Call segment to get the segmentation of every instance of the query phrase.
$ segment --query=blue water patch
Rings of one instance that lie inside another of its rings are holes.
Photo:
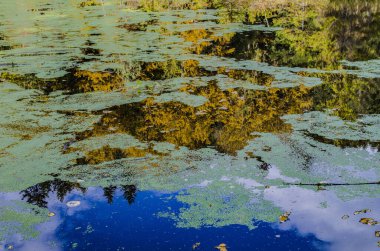
[[[157,212],[165,211],[169,206],[173,212],[184,206],[174,200],[167,199],[172,195],[164,195],[151,192],[139,192],[136,197],[134,203],[130,204],[121,194],[117,193],[111,204],[104,199],[97,201],[82,195],[69,195],[70,200],[76,200],[81,201],[81,205],[86,205],[87,209],[73,212],[65,206],[60,207],[60,214],[64,219],[55,232],[56,238],[62,241],[63,250],[194,250],[214,250],[220,243],[225,243],[230,250],[325,250],[328,244],[321,241],[312,235],[302,236],[294,229],[284,231],[278,229],[277,224],[262,222],[256,222],[257,228],[250,231],[246,226],[234,225],[219,228],[211,227],[203,227],[199,229],[187,228],[177,228],[173,220],[158,217]]]

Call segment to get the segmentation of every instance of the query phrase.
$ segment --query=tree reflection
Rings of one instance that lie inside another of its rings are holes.
[[[99,112],[102,116],[101,120],[95,125],[93,130],[78,134],[77,139],[79,140],[90,137],[114,133],[128,133],[143,141],[159,141],[169,142],[179,146],[185,146],[191,149],[198,149],[210,146],[215,147],[218,151],[234,155],[236,151],[244,148],[248,141],[254,138],[252,132],[266,132],[279,133],[290,132],[291,127],[280,119],[282,115],[289,114],[301,113],[310,108],[312,104],[309,88],[303,87],[279,89],[273,88],[266,91],[245,90],[240,88],[224,90],[220,89],[216,82],[211,82],[205,87],[195,87],[190,85],[181,90],[192,94],[205,97],[209,100],[203,105],[195,107],[178,102],[157,103],[152,99],[148,99],[142,102],[123,105],[112,108],[110,113]],[[114,128],[113,133],[108,129]],[[97,157],[105,154],[96,154]],[[110,160],[108,157],[103,160]]]
[[[78,183],[63,181],[59,179],[53,179],[55,180],[43,182],[30,187],[20,192],[22,196],[22,200],[24,200],[33,205],[46,208],[48,205],[48,200],[50,196],[55,195],[57,199],[63,202],[67,194],[68,194],[75,190],[79,191],[83,193],[87,190],[79,185],[81,184]]]
[[[125,185],[121,187],[121,189],[123,192],[123,196],[125,200],[127,200],[130,205],[134,203],[136,198],[137,192],[137,187],[134,185]]]
[[[54,179],[54,180],[43,182],[30,187],[20,192],[23,200],[30,204],[38,206],[38,207],[47,208],[52,199],[55,197],[61,202],[63,202],[67,196],[75,191],[85,194],[87,189],[82,186],[78,183],[60,180],[61,179]],[[124,185],[119,187],[117,186],[109,186],[103,188],[103,195],[106,199],[109,204],[113,204],[115,193],[119,190],[123,193],[123,197],[130,205],[134,203],[138,189],[135,185]]]
[[[352,75],[344,74],[314,74],[313,76],[318,76],[324,80],[323,84],[314,88],[313,90],[314,104],[316,110],[321,110],[328,109],[333,111],[333,114],[347,120],[355,120],[360,116],[366,114],[376,114],[380,113],[380,79],[360,78]]]
[[[0,74],[0,78],[19,85],[28,89],[39,89],[48,94],[54,91],[61,90],[65,90],[71,93],[80,93],[98,91],[110,91],[121,88],[123,83],[123,79],[121,75],[116,72],[109,71],[99,72],[94,72],[76,69],[70,69],[67,74],[61,77],[48,79],[44,79],[36,77],[35,74],[29,74],[23,75],[4,72]]]
[[[260,22],[262,15],[271,25],[284,28],[275,32],[259,31],[231,34],[217,37],[203,31],[189,32],[182,35],[189,41],[195,41],[190,37],[197,38],[199,42],[191,50],[195,53],[254,60],[268,63],[275,66],[282,66],[333,69],[341,68],[340,60],[347,59],[353,61],[374,59],[379,57],[380,39],[380,7],[378,1],[323,1],[319,0],[306,4],[298,1],[294,4],[290,1],[277,1],[273,4],[262,4],[257,8],[250,10],[254,22]],[[243,8],[239,15],[243,17],[247,10]],[[258,2],[252,1],[253,6],[257,6]],[[240,4],[231,2],[230,4]]]
[[[243,149],[247,143],[255,138],[254,134],[263,132],[279,134],[290,133],[292,130],[291,126],[282,120],[282,116],[290,114],[301,114],[308,111],[319,111],[330,110],[336,115],[346,120],[354,120],[365,114],[376,114],[380,112],[379,101],[379,79],[366,79],[347,74],[313,74],[299,73],[305,76],[318,77],[323,80],[323,84],[312,88],[301,86],[290,88],[270,88],[266,90],[248,90],[241,88],[222,90],[216,81],[211,81],[207,86],[199,87],[188,85],[182,88],[182,92],[207,98],[207,103],[197,107],[174,101],[159,103],[150,98],[138,103],[132,103],[107,109],[107,114],[102,111],[96,112],[102,118],[94,125],[93,129],[77,134],[77,140],[116,133],[127,133],[144,142],[168,142],[178,146],[185,146],[191,149],[199,149],[207,147],[213,147],[220,152],[235,155],[237,151]],[[165,155],[150,148],[145,149],[133,148],[120,149],[104,146],[98,149],[86,153],[85,157],[78,159],[77,164],[97,164],[118,159],[144,157],[148,155],[162,156]],[[257,73],[233,71],[227,73],[224,68],[218,70],[232,77],[237,76],[241,77],[248,76],[259,77],[262,83],[271,81],[271,79]]]
[[[103,188],[104,196],[107,200],[108,203],[111,204],[113,203],[113,199],[115,195],[115,193],[117,189],[117,188],[118,187],[110,185],[112,186],[105,187]]]

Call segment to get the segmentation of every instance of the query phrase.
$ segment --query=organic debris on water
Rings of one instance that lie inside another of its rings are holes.
[[[222,243],[217,246],[215,248],[221,251],[227,251],[227,245],[224,243]]]
[[[290,217],[291,212],[285,212],[284,214],[279,217],[280,224],[281,223],[283,223],[289,220],[289,215]]]
[[[194,250],[198,248],[199,248],[199,247],[201,243],[200,242],[196,242],[198,243],[193,244],[192,249]]]
[[[359,210],[354,212],[354,215],[362,214],[371,212],[371,210],[369,209],[362,209],[364,210]]]
[[[378,222],[376,221],[372,218],[361,218],[359,222],[363,224],[374,226],[374,225],[378,225]]]

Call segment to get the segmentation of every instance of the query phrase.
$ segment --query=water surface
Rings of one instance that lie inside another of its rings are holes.
[[[379,7],[375,1],[366,1],[353,6],[347,1],[331,1],[322,12],[310,8],[304,22],[283,17],[269,19],[269,28],[264,23],[227,22],[223,12],[215,10],[177,10],[158,12],[145,12],[128,9],[117,1],[104,1],[103,5],[83,7],[72,2],[36,0],[20,3],[8,0],[0,2],[0,106],[0,250],[212,250],[223,242],[232,250],[378,250],[379,213],[380,115]],[[71,201],[79,201],[80,205],[69,207]]]

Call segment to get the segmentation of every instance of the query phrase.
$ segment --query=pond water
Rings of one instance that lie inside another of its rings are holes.
[[[380,7],[376,1],[363,1],[354,5],[348,1],[331,1],[323,12],[310,8],[302,21],[281,16],[269,20],[270,27],[259,23],[226,22],[223,12],[216,10],[177,10],[157,12],[145,12],[127,9],[120,1],[104,0],[102,5],[82,7],[78,1],[38,0],[23,2],[5,0],[0,3],[0,250],[330,250],[334,251],[379,250],[380,236]]]

